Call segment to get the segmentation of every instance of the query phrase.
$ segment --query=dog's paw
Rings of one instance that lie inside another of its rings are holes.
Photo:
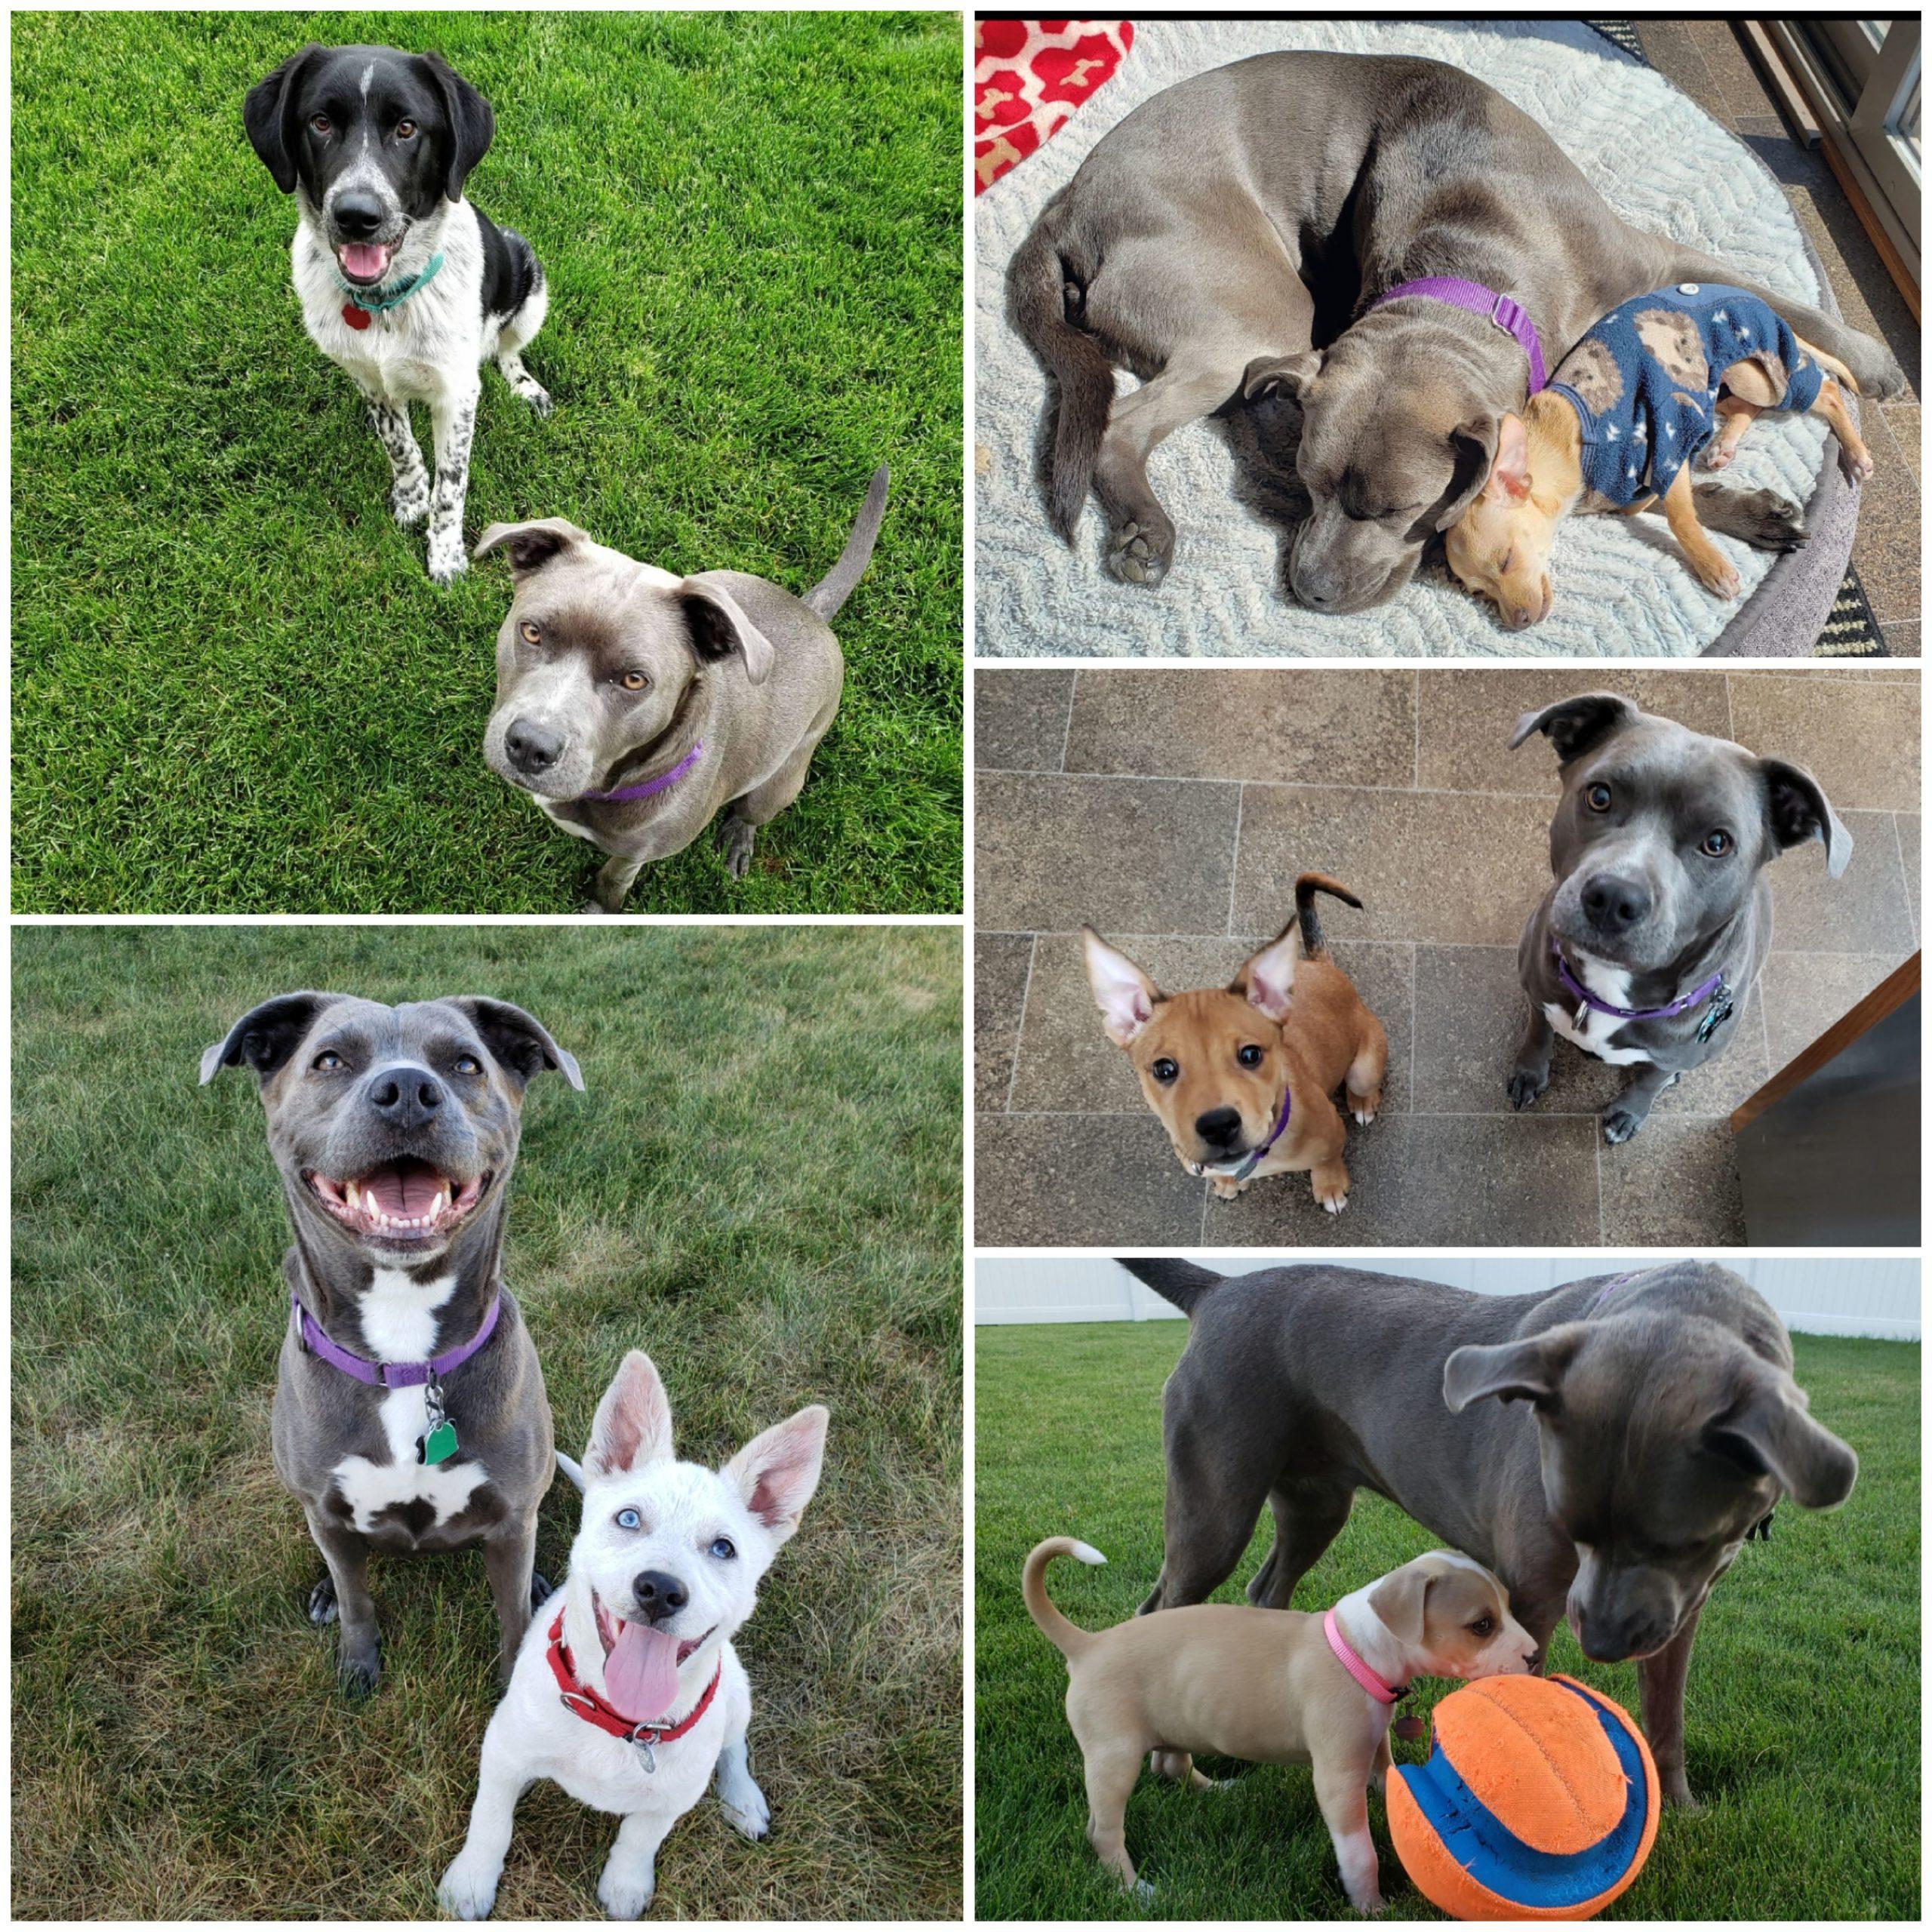
[[[325,1627],[337,1620],[339,1613],[335,1589],[331,1577],[325,1574],[311,1591],[307,1604],[307,1614],[309,1621],[318,1628]]]
[[[337,1672],[339,1690],[351,1702],[359,1702],[372,1693],[379,1681],[380,1672],[379,1646],[371,1644],[366,1651],[341,1655],[338,1660]]]
[[[460,537],[447,539],[433,535],[428,549],[427,574],[432,581],[441,587],[454,583],[466,574],[469,565]]]
[[[1360,1901],[1350,1900],[1354,1909],[1364,1916],[1376,1916],[1382,1915],[1386,1909],[1386,1902],[1377,1892]]]
[[[1736,451],[1721,441],[1714,441],[1707,448],[1697,466],[1713,474],[1729,468],[1734,458]]]
[[[1131,521],[1113,532],[1113,546],[1107,559],[1109,569],[1119,580],[1150,589],[1158,589],[1168,575],[1172,558],[1171,538],[1163,541],[1158,533],[1146,530]]]
[[[1847,481],[1856,487],[1869,479],[1875,472],[1875,466],[1869,451],[1862,445],[1856,452],[1840,444],[1838,451],[1839,467]]]
[[[647,1869],[641,1876],[631,1871],[614,1871],[615,1859],[605,1868],[597,1888],[597,1897],[608,1917],[617,1921],[634,1921],[641,1918],[648,1909],[655,1895],[654,1869]]]
[[[1151,1902],[1157,1897],[1157,1889],[1149,1881],[1137,1877],[1129,1888],[1131,1897],[1143,1902]]]
[[[763,1840],[769,1832],[771,1814],[768,1802],[756,1783],[748,1777],[728,1795],[721,1793],[721,1809],[726,1820],[740,1835],[753,1841]]]
[[[1507,1090],[1512,1111],[1520,1112],[1535,1102],[1549,1087],[1550,1076],[1549,1069],[1519,1066],[1512,1071]]]
[[[728,814],[719,821],[715,837],[728,872],[734,879],[741,879],[749,869],[758,828],[734,815]]]
[[[1642,1125],[1645,1115],[1636,1114],[1620,1106],[1614,1105],[1601,1115],[1605,1143],[1613,1146],[1622,1144],[1631,1139]]]
[[[398,526],[406,530],[420,524],[428,516],[430,504],[430,491],[426,475],[420,475],[398,482],[392,491],[390,503],[392,516]]]
[[[445,1872],[438,1887],[438,1901],[450,1915],[466,1921],[487,1918],[492,1911],[501,1869],[491,1870],[485,1860],[470,1861],[466,1853],[459,1855]]]
[[[1364,1127],[1373,1123],[1377,1117],[1376,1109],[1357,1107],[1351,1109],[1352,1117],[1357,1124]]]
[[[1737,570],[1726,559],[1715,552],[1704,559],[1691,558],[1691,568],[1701,585],[1715,596],[1728,600],[1737,597],[1742,584]]]
[[[548,419],[554,413],[555,404],[549,393],[534,381],[528,381],[526,385],[516,386],[516,392],[526,403],[539,419]]]
[[[1214,1198],[1224,1201],[1232,1201],[1238,1198],[1244,1191],[1245,1183],[1224,1176],[1210,1176],[1211,1189]]]
[[[1907,386],[1906,375],[1896,358],[1875,340],[1870,346],[1878,352],[1875,358],[1860,357],[1858,365],[1853,365],[1849,357],[1844,358],[1857,381],[1858,392],[1862,397],[1881,401],[1893,399],[1904,393]]]
[[[552,1594],[555,1586],[540,1573],[533,1571],[531,1583],[531,1606],[533,1611],[541,1606]]]
[[[1321,1198],[1321,1204],[1324,1211],[1331,1215],[1337,1215],[1345,1210],[1348,1204],[1348,1196],[1344,1193]]]

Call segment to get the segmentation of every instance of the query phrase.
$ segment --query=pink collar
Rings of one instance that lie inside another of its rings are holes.
[[[1378,1701],[1392,1706],[1408,1694],[1408,1685],[1392,1688],[1376,1674],[1349,1644],[1340,1630],[1334,1608],[1324,1611],[1323,1619],[1324,1632],[1331,1650],[1359,1685]]]

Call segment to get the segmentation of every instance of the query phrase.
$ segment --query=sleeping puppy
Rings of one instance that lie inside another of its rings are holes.
[[[497,697],[484,737],[485,761],[561,827],[613,855],[598,874],[589,912],[618,912],[644,864],[681,851],[721,811],[719,839],[734,878],[748,869],[756,832],[794,801],[835,715],[842,691],[844,661],[829,624],[866,568],[884,514],[889,476],[879,468],[841,555],[831,571],[801,598],[762,579],[726,571],[681,577],[603,546],[564,519],[490,526],[476,549],[478,559],[504,547],[513,573],[513,600],[497,637]]]
[[[405,529],[428,518],[428,574],[443,584],[466,570],[462,518],[483,360],[493,358],[510,387],[540,415],[549,414],[551,399],[524,367],[521,352],[541,328],[548,304],[544,274],[526,241],[496,226],[463,198],[465,180],[491,146],[495,122],[489,103],[436,54],[412,55],[383,47],[325,48],[311,43],[249,91],[243,112],[248,137],[280,190],[295,196],[300,218],[293,247],[294,281],[311,339],[356,383],[393,469],[392,514]],[[411,403],[426,403],[431,413],[436,462],[432,487],[409,423]]]

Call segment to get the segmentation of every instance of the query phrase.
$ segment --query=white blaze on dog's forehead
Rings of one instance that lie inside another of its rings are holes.
[[[361,98],[366,106],[375,69],[375,64],[372,62],[365,66],[360,78],[359,90]]]

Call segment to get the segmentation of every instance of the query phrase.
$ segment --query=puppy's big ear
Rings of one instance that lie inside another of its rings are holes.
[[[1844,1501],[1854,1487],[1859,1460],[1850,1447],[1808,1416],[1806,1394],[1782,1370],[1754,1361],[1747,1374],[1745,1392],[1731,1409],[1707,1424],[1703,1434],[1706,1446],[1753,1474],[1769,1473],[1802,1508],[1833,1509]]]
[[[1509,740],[1509,749],[1517,749],[1531,736],[1540,731],[1549,739],[1562,765],[1590,750],[1613,732],[1632,724],[1641,715],[1638,706],[1626,699],[1613,694],[1598,693],[1576,697],[1519,717]]]
[[[531,1015],[515,1004],[485,997],[469,996],[454,998],[448,1002],[467,1014],[494,1058],[515,1076],[520,1088],[546,1069],[561,1071],[572,1088],[583,1092],[583,1083],[577,1063]]]
[[[1853,841],[1815,780],[1804,768],[1776,759],[1760,760],[1767,789],[1768,817],[1774,838],[1781,851],[1817,838],[1825,844],[1828,875],[1835,878],[1842,875],[1851,856]]]
[[[694,649],[702,660],[715,663],[737,652],[742,655],[747,681],[755,685],[765,681],[774,662],[774,647],[715,577],[698,576],[686,579],[677,592]]]
[[[300,81],[311,60],[325,50],[312,42],[302,48],[248,91],[244,104],[245,129],[251,143],[282,193],[292,193],[297,183],[297,134],[294,119]]]
[[[737,1454],[721,1473],[737,1487],[749,1510],[780,1544],[792,1536],[820,1480],[829,1413],[823,1405],[811,1405],[763,1432]]]
[[[590,541],[588,534],[564,518],[552,518],[517,524],[495,523],[486,528],[472,554],[479,561],[500,546],[507,546],[513,574],[519,579],[547,564],[560,554],[580,543]]]
[[[1323,352],[1312,350],[1283,356],[1263,355],[1251,361],[1243,374],[1243,396],[1251,403],[1278,392],[1289,397],[1299,398],[1318,374],[1325,360]]]
[[[1150,978],[1123,954],[1111,946],[1090,926],[1082,925],[1082,933],[1090,985],[1109,1038],[1123,1048],[1130,1044],[1151,1020],[1155,1006],[1165,997]]]
[[[1451,431],[1448,438],[1455,462],[1450,492],[1435,516],[1435,526],[1438,533],[1457,522],[1484,486],[1497,452],[1500,429],[1497,418],[1487,416],[1469,420]]]
[[[598,1405],[583,1461],[586,1473],[592,1479],[621,1475],[672,1453],[672,1422],[668,1398],[661,1378],[650,1357],[640,1350],[631,1350],[626,1355]]]
[[[445,198],[453,202],[460,199],[466,177],[488,152],[494,137],[494,118],[491,106],[473,87],[449,67],[438,53],[416,57],[418,72],[440,97],[448,130],[444,186]]]
[[[265,1081],[285,1064],[309,1031],[317,1014],[344,996],[321,992],[305,991],[281,995],[263,1002],[238,1020],[224,1039],[207,1048],[200,1059],[199,1084],[207,1084],[223,1066],[248,1064]]]
[[[1522,420],[1513,414],[1506,414],[1500,421],[1494,456],[1481,494],[1509,505],[1520,504],[1529,494],[1531,481],[1527,457],[1527,432]]]
[[[1444,1364],[1442,1397],[1451,1414],[1460,1414],[1473,1401],[1494,1396],[1504,1401],[1526,1398],[1540,1408],[1554,1407],[1558,1400],[1563,1377],[1589,1332],[1586,1324],[1571,1323],[1556,1327],[1540,1335],[1506,1344],[1463,1346],[1452,1352]]]
[[[1425,1627],[1426,1593],[1437,1577],[1413,1561],[1381,1580],[1370,1592],[1369,1607],[1401,1644],[1412,1647],[1420,1644]]]
[[[1294,938],[1297,918],[1292,916],[1280,934],[1266,948],[1251,957],[1239,970],[1230,986],[1266,1017],[1278,1023],[1284,1020],[1291,1005],[1297,950]]]

